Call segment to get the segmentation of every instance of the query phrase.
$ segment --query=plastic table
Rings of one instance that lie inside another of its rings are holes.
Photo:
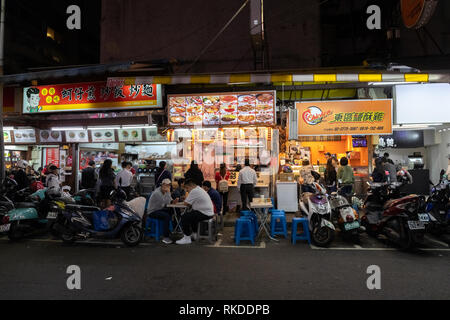
[[[168,204],[167,206],[168,208],[172,208],[174,213],[173,216],[175,217],[176,225],[173,232],[175,233],[178,232],[183,233],[180,223],[181,222],[181,218],[178,217],[176,208],[177,209],[182,209],[182,211],[181,215],[183,215],[188,207],[183,203],[178,203],[174,204]]]
[[[261,232],[264,230],[270,240],[279,241],[271,236],[269,230],[269,211],[273,206],[272,202],[268,203],[256,203],[252,202],[251,204],[250,202],[250,207],[256,214],[260,220],[261,222],[260,227],[258,232],[258,236],[260,236]]]

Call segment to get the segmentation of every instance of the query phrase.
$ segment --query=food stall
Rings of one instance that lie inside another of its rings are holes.
[[[308,159],[316,172],[323,174],[326,166],[326,159],[325,154],[329,153],[339,160],[343,157],[348,157],[349,165],[353,168],[355,177],[355,192],[360,195],[366,193],[365,183],[369,178],[369,165],[371,161],[373,151],[372,136],[375,135],[392,133],[392,100],[388,99],[381,100],[364,100],[297,102],[296,107],[298,114],[298,138],[286,143],[286,149],[280,161],[289,167],[293,176],[297,178],[304,158]]]
[[[250,159],[250,164],[255,167],[258,177],[255,193],[267,197],[273,195],[273,180],[278,170],[278,130],[273,129],[275,122],[275,91],[267,91],[263,92],[244,92],[184,95],[168,95],[169,115],[169,141],[176,142],[176,148],[171,155],[174,163],[173,178],[181,177],[187,171],[192,160],[197,161],[205,179],[210,180],[215,187],[215,174],[223,162],[227,167],[230,172],[229,187],[229,207],[240,206],[240,193],[237,187],[239,169],[244,165],[245,159]]]

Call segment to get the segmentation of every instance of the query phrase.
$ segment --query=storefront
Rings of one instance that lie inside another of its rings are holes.
[[[384,140],[385,144],[385,148],[389,148],[394,156],[402,151],[397,160],[415,171],[415,173],[422,177],[420,181],[431,181],[436,184],[439,180],[441,170],[446,171],[449,163],[450,153],[450,139],[449,135],[450,125],[450,83],[430,83],[428,84],[420,84],[398,85],[394,86],[393,94],[395,101],[395,121],[396,127],[394,133],[393,140]],[[399,141],[403,146],[407,143],[408,150],[403,149],[399,151],[398,147],[389,146],[388,141],[390,145],[397,145]],[[423,184],[423,188],[419,189],[420,193],[428,194],[429,190],[428,185]],[[413,159],[415,165],[408,160]],[[398,132],[403,132],[401,137]],[[408,158],[409,154],[413,157]]]
[[[61,168],[70,178],[68,182],[77,190],[81,170],[87,166],[90,160],[94,160],[99,168],[105,159],[111,159],[116,170],[120,170],[120,163],[127,158],[125,150],[127,144],[133,145],[153,140],[154,133],[157,129],[148,124],[152,112],[143,109],[151,109],[162,108],[161,85],[152,84],[108,86],[106,81],[69,84],[46,85],[23,88],[22,116],[35,126],[25,131],[17,129],[16,123],[21,123],[20,118],[12,124],[16,129],[4,133],[6,144],[28,146],[28,153],[20,156],[27,158],[36,169],[52,163]],[[16,159],[16,154],[9,153],[11,160]],[[135,124],[140,121],[145,124]]]
[[[286,147],[280,158],[281,164],[290,168],[291,173],[287,175],[292,181],[297,180],[303,159],[308,159],[316,171],[323,175],[326,165],[326,153],[338,159],[345,157],[349,160],[349,165],[353,168],[355,177],[355,192],[360,195],[366,192],[366,182],[369,176],[369,169],[371,165],[373,150],[373,139],[380,134],[392,134],[392,100],[387,100],[350,100],[302,102],[296,102],[297,123],[290,123],[289,128],[295,127],[297,135],[288,134],[291,139],[286,143]]]
[[[276,119],[275,114],[275,91],[266,91],[264,92],[240,92],[211,94],[179,95],[168,96],[169,120],[170,129],[168,133],[170,141],[176,144],[172,153],[173,169],[173,175],[175,179],[183,176],[188,169],[192,160],[196,161],[203,173],[205,180],[210,180],[215,187],[215,175],[221,164],[225,164],[230,173],[228,203],[231,211],[234,207],[241,205],[240,194],[237,185],[240,170],[247,158],[257,171],[258,179],[255,192],[257,196],[271,197],[274,193],[274,182],[277,174],[279,143],[278,130],[274,128]]]

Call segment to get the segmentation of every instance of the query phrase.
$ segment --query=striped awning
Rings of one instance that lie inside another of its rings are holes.
[[[412,73],[372,73],[332,73],[326,74],[322,73],[302,74],[226,74],[192,75],[181,75],[159,76],[137,77],[116,77],[108,78],[108,86],[127,85],[135,85],[152,83],[157,84],[172,85],[195,84],[225,84],[276,83],[287,83],[291,84],[297,82],[315,84],[313,83],[361,82],[450,82],[450,74]]]

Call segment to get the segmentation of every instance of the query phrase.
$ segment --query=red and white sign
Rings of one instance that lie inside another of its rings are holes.
[[[24,88],[23,95],[23,113],[67,112],[80,111],[114,110],[121,109],[150,108],[162,107],[161,89],[161,85],[153,84],[131,85],[127,85],[112,87],[108,87],[106,82],[95,82],[91,83],[66,84],[58,85],[50,85],[30,87]]]
[[[54,164],[55,166],[59,167],[60,161],[60,155],[59,148],[46,148],[45,153],[45,165]]]

